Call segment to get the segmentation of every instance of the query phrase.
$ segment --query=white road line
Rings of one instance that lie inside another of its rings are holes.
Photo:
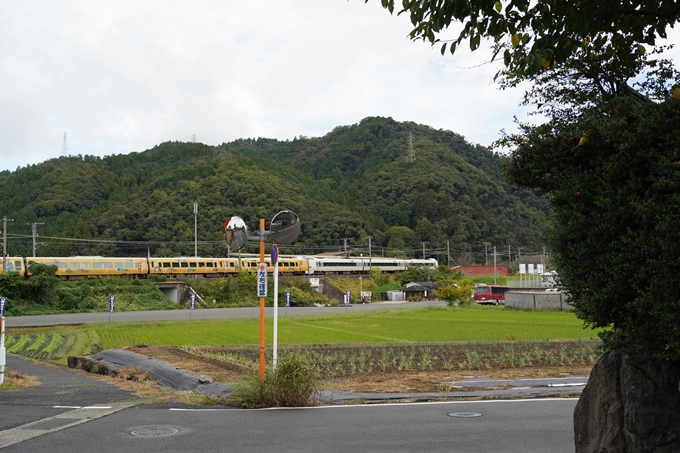
[[[423,405],[461,404],[480,404],[503,403],[518,402],[535,403],[551,401],[578,401],[580,398],[530,398],[531,399],[486,400],[464,401],[444,401],[424,402],[402,403],[361,404],[343,405],[329,405],[302,407],[280,407],[253,409],[199,409],[169,408],[170,411],[184,412],[205,411],[257,411],[280,410],[304,410],[327,409],[352,408],[365,407],[377,408],[393,406],[407,407]]]

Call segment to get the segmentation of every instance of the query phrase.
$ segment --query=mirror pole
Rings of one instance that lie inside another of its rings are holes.
[[[265,298],[260,296],[260,379],[262,383],[264,383],[265,371]],[[265,237],[264,233],[265,227],[265,220],[261,217],[259,226],[260,246],[260,263],[265,263]]]

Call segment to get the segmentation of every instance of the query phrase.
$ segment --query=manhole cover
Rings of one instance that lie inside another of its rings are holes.
[[[471,412],[455,412],[447,414],[452,417],[464,418],[468,418],[481,417],[482,415],[481,413]]]
[[[160,427],[148,427],[146,428],[142,428],[132,431],[131,434],[135,436],[148,437],[154,437],[170,435],[174,434],[179,432],[180,430],[176,428]]]

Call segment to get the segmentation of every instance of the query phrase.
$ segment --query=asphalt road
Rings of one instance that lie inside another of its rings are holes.
[[[172,451],[229,452],[260,452],[264,451],[287,452],[447,452],[560,453],[573,452],[572,414],[576,401],[571,399],[432,403],[418,404],[343,406],[291,409],[248,410],[234,409],[196,410],[184,407],[157,405],[138,405],[68,428],[30,439],[3,449],[8,452],[97,451],[135,453],[147,453]],[[473,418],[451,417],[449,413],[481,413]],[[152,436],[132,435],[133,431],[139,434],[165,434]],[[176,431],[173,435],[159,430]]]
[[[250,318],[259,318],[259,307],[248,307],[244,308],[226,308],[204,309],[195,310],[190,313],[186,310],[117,312],[110,315],[110,322],[178,320],[188,320],[191,314],[192,319]],[[13,316],[5,318],[7,328],[48,326],[55,325],[69,325],[104,322],[109,322],[109,312],[103,313],[84,313],[28,316]],[[379,303],[365,304],[336,307],[279,307],[279,316],[299,316],[336,313],[354,312],[370,310],[411,307],[421,307],[433,305],[446,306],[444,301],[426,301],[422,302],[400,303]],[[272,317],[274,312],[272,307],[265,307],[265,317]]]

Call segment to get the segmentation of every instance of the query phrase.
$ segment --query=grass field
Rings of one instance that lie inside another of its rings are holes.
[[[380,310],[358,313],[339,313],[301,317],[279,317],[279,344],[380,343],[469,341],[534,341],[568,339],[584,339],[596,337],[596,332],[582,327],[582,322],[569,312],[531,311],[506,310],[501,307],[485,307],[470,309],[434,307],[419,309],[402,309]],[[16,351],[48,352],[55,349],[63,351],[63,347],[57,348],[53,341],[71,345],[74,354],[85,353],[94,343],[103,349],[140,345],[159,346],[226,345],[259,344],[259,319],[235,319],[91,324],[79,326],[63,326],[27,329],[12,329],[7,332]],[[266,321],[266,343],[272,344],[272,321],[270,317]],[[40,348],[31,345],[40,341]],[[55,340],[54,334],[65,340]]]
[[[354,314],[336,314],[325,316],[279,317],[279,344],[363,343],[389,342],[486,341],[522,341],[533,340],[582,339],[596,337],[596,332],[584,329],[582,322],[569,312],[527,311],[513,311],[495,307],[479,309],[453,309],[437,307],[423,309],[383,310]],[[96,330],[102,348],[131,346],[140,344],[153,345],[199,345],[254,344],[259,343],[259,319],[236,319],[168,322],[99,324],[89,327]],[[272,343],[272,320],[268,318],[266,324],[266,343]]]

